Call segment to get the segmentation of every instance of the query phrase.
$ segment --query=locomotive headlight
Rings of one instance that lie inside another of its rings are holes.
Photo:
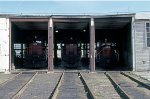
[[[83,31],[84,32],[86,32],[85,28]]]
[[[57,30],[54,32],[58,33],[60,31]]]

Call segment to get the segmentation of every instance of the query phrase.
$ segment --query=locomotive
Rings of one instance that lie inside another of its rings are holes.
[[[119,61],[119,55],[116,48],[116,43],[107,42],[107,39],[105,39],[105,42],[101,43],[99,47],[98,47],[96,51],[98,51],[96,53],[96,57],[97,65],[101,67],[107,68],[111,68],[117,65]]]
[[[26,49],[26,53],[25,51],[26,55],[25,56],[24,67],[27,68],[42,68],[47,66],[47,60],[46,53],[47,55],[46,51],[46,47],[43,47],[41,43],[37,42],[32,42],[34,43],[30,43]]]
[[[80,47],[77,46],[77,44],[72,44],[74,43],[70,44],[65,44],[62,49],[62,61],[61,65],[64,67],[70,67],[75,68],[76,67],[77,68],[81,66],[80,59],[81,61],[81,51]]]

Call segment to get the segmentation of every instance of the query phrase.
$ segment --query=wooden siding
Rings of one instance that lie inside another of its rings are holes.
[[[147,48],[146,43],[146,35],[145,26],[146,22],[144,21],[137,21],[135,22],[134,23],[135,39],[135,50],[136,68],[137,71],[143,71],[150,70],[150,48]]]

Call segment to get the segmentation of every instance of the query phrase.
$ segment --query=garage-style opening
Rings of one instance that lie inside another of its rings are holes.
[[[131,39],[132,32],[131,27],[132,17],[110,17],[105,18],[96,18],[95,21],[96,40],[96,68],[98,69],[102,69],[107,70],[105,69],[112,70],[132,70],[132,37]]]
[[[88,68],[89,68],[89,19],[72,19],[67,18],[69,19],[54,19],[54,64],[55,68],[75,69]]]
[[[18,21],[13,22],[12,20],[11,25],[11,31],[12,39],[11,37],[12,42],[11,47],[12,45],[12,51],[11,60],[14,65],[16,69],[43,69],[47,68],[48,62],[48,27],[48,22],[29,22],[24,21],[22,22]]]

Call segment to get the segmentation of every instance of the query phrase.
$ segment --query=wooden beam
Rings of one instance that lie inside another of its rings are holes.
[[[54,35],[53,37],[54,33],[53,35],[53,22],[52,18],[50,18],[48,24],[48,71],[53,71],[54,67],[53,60],[53,51],[54,43],[53,45],[54,40],[53,42],[54,38],[53,40]]]
[[[47,22],[50,21],[46,18],[10,18],[10,21],[13,22]]]
[[[95,70],[95,27],[94,18],[91,18],[90,27],[90,68],[91,72],[94,72]]]

